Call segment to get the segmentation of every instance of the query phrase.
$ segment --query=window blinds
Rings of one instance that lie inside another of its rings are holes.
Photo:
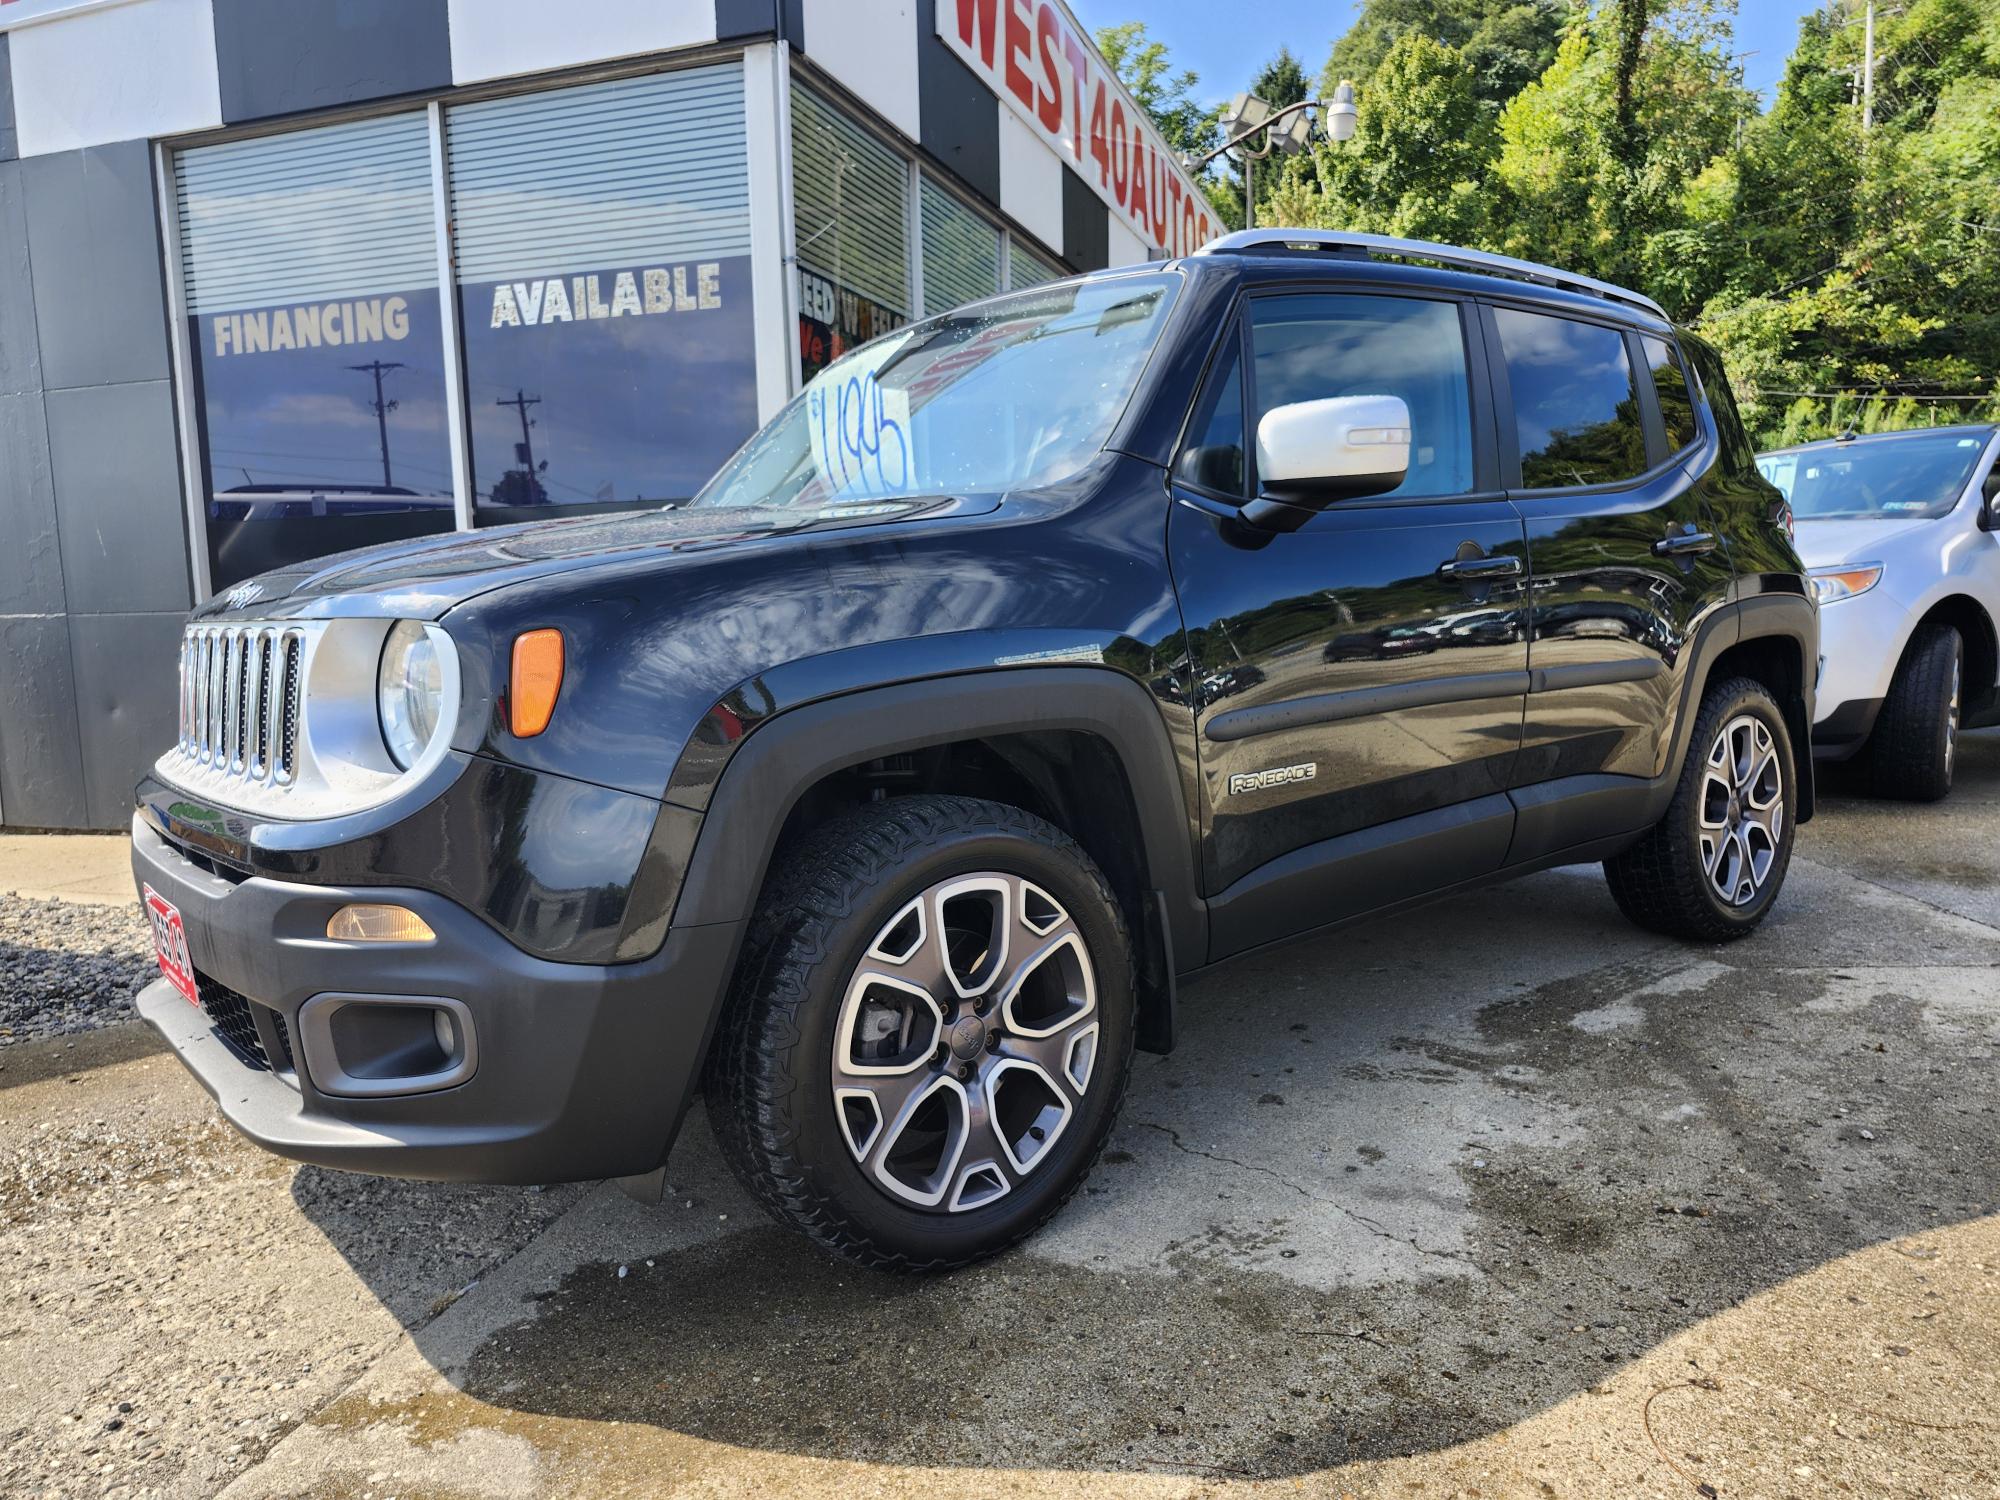
[[[676,260],[741,256],[750,254],[747,151],[741,67],[725,65],[663,73],[452,107],[446,114],[455,256],[460,282],[476,283]]]
[[[428,128],[424,114],[413,113],[181,151],[174,158],[182,265],[188,310],[193,315],[435,287],[437,270]]]
[[[920,188],[920,206],[924,303],[926,316],[942,313],[965,303],[993,295],[998,291],[1000,236],[998,229],[963,205],[954,197],[925,177]]]

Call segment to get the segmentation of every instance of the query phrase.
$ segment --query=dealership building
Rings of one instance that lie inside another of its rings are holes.
[[[680,502],[840,351],[906,321],[1063,274],[1187,252],[1216,232],[1207,202],[1057,0],[0,0],[0,827],[117,828],[128,820],[132,784],[174,736],[180,625],[190,606],[264,569],[410,535]]]

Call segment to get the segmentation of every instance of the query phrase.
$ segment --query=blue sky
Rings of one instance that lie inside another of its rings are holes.
[[[1291,45],[1312,73],[1322,66],[1334,38],[1346,29],[1358,7],[1354,0],[1256,0],[1219,4],[1212,0],[1068,0],[1079,21],[1093,30],[1131,20],[1146,21],[1151,37],[1166,42],[1177,67],[1193,67],[1201,76],[1201,92],[1217,99],[1238,91],[1282,43]],[[1799,0],[1744,0],[1736,25],[1739,50],[1756,50],[1745,62],[1746,82],[1769,99],[1797,36],[1797,19],[1820,5]]]

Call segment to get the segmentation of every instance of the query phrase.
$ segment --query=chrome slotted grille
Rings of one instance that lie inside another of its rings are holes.
[[[260,783],[287,785],[295,778],[305,634],[298,628],[273,625],[190,626],[185,634],[181,659],[179,752],[211,772]]]

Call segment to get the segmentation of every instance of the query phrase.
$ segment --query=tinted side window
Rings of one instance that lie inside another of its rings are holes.
[[[1645,437],[1623,335],[1612,328],[1540,314],[1498,308],[1495,314],[1510,382],[1524,488],[1562,488],[1609,484],[1636,477],[1648,468]]]
[[[1245,432],[1239,331],[1232,327],[1227,351],[1218,359],[1190,432],[1190,443],[1177,465],[1178,476],[1187,483],[1233,497],[1246,495]]]
[[[1645,350],[1670,452],[1677,453],[1694,443],[1697,433],[1693,403],[1677,349],[1670,342],[1646,335],[1641,342]]]
[[[1698,341],[1688,340],[1685,346],[1707,400],[1720,437],[1726,467],[1732,473],[1748,473],[1754,468],[1755,454],[1736,406],[1728,379],[1719,357],[1712,348]]]
[[[1252,387],[1257,417],[1281,405],[1340,396],[1389,395],[1401,398],[1410,410],[1412,432],[1409,471],[1394,496],[1440,496],[1468,492],[1473,481],[1469,380],[1459,312],[1456,304],[1398,297],[1338,293],[1258,298],[1251,303]]]

